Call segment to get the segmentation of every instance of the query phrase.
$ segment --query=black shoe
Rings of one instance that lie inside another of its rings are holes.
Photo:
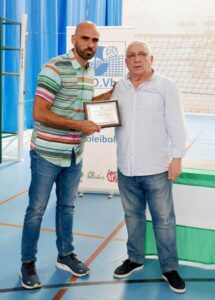
[[[177,271],[173,270],[162,274],[162,278],[166,281],[168,282],[170,289],[177,293],[184,293],[186,290],[185,282],[183,280],[179,275]]]
[[[135,271],[141,270],[143,268],[143,264],[139,264],[134,262],[132,262],[128,259],[126,259],[123,263],[123,264],[118,267],[114,272],[113,276],[117,278],[124,278],[128,276],[134,272]]]
[[[41,287],[41,283],[38,276],[36,271],[35,262],[34,261],[27,263],[23,263],[21,269],[20,275],[22,282],[22,286],[27,289],[32,289],[39,288]]]

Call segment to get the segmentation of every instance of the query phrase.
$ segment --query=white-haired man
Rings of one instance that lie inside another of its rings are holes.
[[[128,237],[127,246],[128,258],[114,271],[114,277],[119,278],[127,277],[134,271],[142,269],[144,262],[144,239],[146,223],[145,209],[147,203],[151,214],[162,276],[166,280],[173,291],[180,293],[185,292],[186,288],[184,282],[177,272],[178,260],[176,245],[176,226],[172,192],[172,182],[181,174],[181,160],[185,153],[185,134],[184,119],[177,87],[172,80],[156,73],[152,68],[153,56],[149,46],[145,43],[136,40],[128,46],[126,54],[126,62],[129,72],[126,78],[119,81],[116,85],[112,98],[118,99],[121,113],[122,126],[116,129],[118,176],[118,183],[124,211]]]

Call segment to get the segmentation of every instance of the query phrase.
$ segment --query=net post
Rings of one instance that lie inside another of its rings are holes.
[[[24,129],[24,90],[25,78],[24,74],[25,70],[25,64],[26,44],[26,38],[27,32],[26,34],[27,20],[27,14],[23,14],[22,18],[21,29],[21,35],[20,56],[20,76],[19,91],[18,112],[18,161],[22,161],[24,156],[24,135],[23,137]]]

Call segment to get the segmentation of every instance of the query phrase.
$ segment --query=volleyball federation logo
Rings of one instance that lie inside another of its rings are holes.
[[[112,57],[116,57],[118,54],[118,49],[114,46],[110,46],[106,48],[106,53],[107,57],[111,58]]]
[[[124,50],[120,49],[123,48],[121,44],[119,47],[110,44],[106,46],[100,46],[98,47],[95,55],[92,61],[92,63],[94,67],[95,72],[95,76],[112,77],[122,77],[124,72]]]

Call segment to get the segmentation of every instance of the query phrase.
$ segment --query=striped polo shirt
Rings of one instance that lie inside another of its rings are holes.
[[[73,52],[71,49],[67,54],[61,55],[52,59],[44,65],[38,77],[38,83],[36,91],[36,95],[51,103],[51,111],[59,115],[76,120],[84,120],[85,116],[84,115],[83,103],[92,101],[94,86],[94,72],[92,67],[88,64],[85,69],[80,65],[74,56]],[[71,162],[71,156],[74,148],[76,158],[76,163],[80,162],[82,158],[83,149],[86,136],[79,131],[68,129],[61,129],[50,127],[45,124],[39,122],[35,122],[31,142],[31,148],[37,152],[47,160],[56,165],[64,167],[70,166]]]

